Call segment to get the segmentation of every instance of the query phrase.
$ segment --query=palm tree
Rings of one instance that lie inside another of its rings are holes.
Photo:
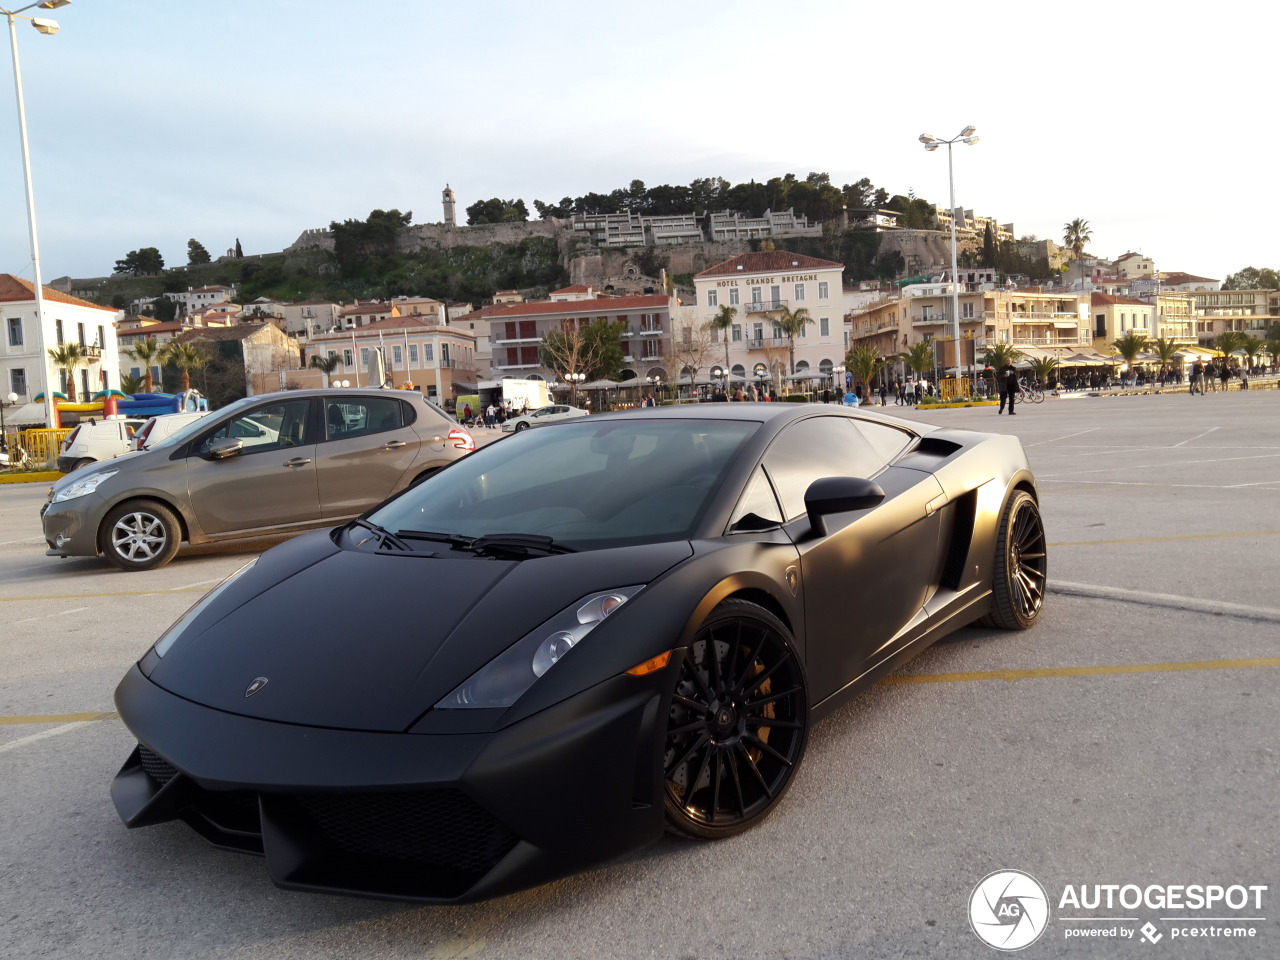
[[[1255,358],[1266,349],[1266,342],[1261,338],[1254,335],[1246,335],[1240,347],[1245,351],[1249,369],[1251,372],[1255,364]]]
[[[1135,330],[1130,330],[1121,337],[1113,342],[1112,346],[1123,358],[1132,372],[1138,355],[1144,351],[1147,343],[1147,336]]]
[[[164,346],[158,341],[150,336],[142,341],[135,343],[127,352],[128,356],[140,363],[144,369],[142,377],[145,385],[145,392],[154,392],[154,381],[152,368],[164,362]]]
[[[871,382],[889,361],[881,356],[877,347],[867,345],[855,347],[846,355],[846,368],[854,375],[855,389],[858,384],[866,385],[869,390]]]
[[[309,365],[313,368],[321,370],[324,376],[326,388],[330,385],[330,377],[334,371],[342,362],[341,356],[335,353],[323,357],[318,354],[313,354],[310,359]]]
[[[1046,385],[1053,379],[1055,379],[1054,375],[1059,362],[1056,357],[1045,356],[1047,357],[1035,358],[1032,361],[1032,368],[1037,382]]]
[[[789,373],[795,374],[794,345],[796,335],[802,335],[805,325],[813,321],[806,308],[800,308],[794,311],[784,304],[778,310],[771,313],[774,317],[774,322],[782,331],[788,342],[788,351]]]
[[[163,353],[163,360],[178,367],[182,374],[181,387],[182,391],[190,390],[190,371],[194,369],[201,369],[208,365],[211,359],[206,351],[193,342],[170,341],[165,347]]]
[[[1075,219],[1064,225],[1064,234],[1063,239],[1064,245],[1072,250],[1074,260],[1079,261],[1084,249],[1092,237],[1089,222],[1080,218]]]
[[[909,368],[918,375],[928,372],[934,366],[934,346],[932,341],[920,341],[910,346],[907,351],[899,355]]]
[[[729,375],[729,349],[730,337],[729,332],[737,313],[737,309],[728,305],[722,305],[716,315],[708,322],[708,326],[712,329],[723,332],[725,352],[724,378],[727,386]]]
[[[1177,359],[1176,355],[1182,347],[1174,339],[1161,337],[1149,342],[1148,347],[1159,359],[1161,364],[1162,376],[1174,365]]]
[[[1004,366],[1006,362],[1013,364],[1024,356],[1023,352],[1008,344],[997,344],[986,348],[984,361],[998,370]]]
[[[145,378],[141,375],[136,375],[129,373],[121,373],[120,386],[121,391],[127,394],[134,394],[143,392],[146,384]]]
[[[1227,359],[1237,350],[1243,348],[1245,336],[1241,331],[1225,331],[1216,338],[1213,345],[1221,353],[1223,365],[1227,364]]]
[[[75,370],[80,367],[87,367],[90,362],[85,348],[79,342],[67,342],[56,347],[48,349],[48,354],[58,367],[66,372],[68,401],[76,402]]]

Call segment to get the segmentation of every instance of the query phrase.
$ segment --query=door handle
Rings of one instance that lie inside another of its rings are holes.
[[[303,458],[297,457],[286,461],[283,465],[287,467],[296,467],[305,465],[312,462],[310,458]]]
[[[382,446],[381,448],[389,450],[399,449],[407,445],[405,441],[394,440],[386,442]]]

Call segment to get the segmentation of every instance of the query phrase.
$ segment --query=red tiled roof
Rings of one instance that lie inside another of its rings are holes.
[[[362,326],[359,330],[388,332],[412,329],[430,329],[442,326],[433,320],[434,315],[419,315],[409,314],[386,318]]]
[[[795,270],[834,269],[844,270],[844,264],[786,251],[764,251],[752,253],[743,254],[713,266],[695,275],[695,279],[708,277],[747,274],[787,272]]]
[[[1139,299],[1117,296],[1096,291],[1091,293],[1091,306],[1122,305],[1139,305],[1151,307],[1150,303]]]
[[[582,284],[576,284],[553,291],[550,295],[569,294],[578,294],[591,292],[592,287]],[[499,291],[499,293],[513,293],[517,291]]]
[[[596,314],[602,312],[615,313],[631,310],[668,308],[670,301],[665,295],[640,295],[636,296],[551,302],[545,301],[501,306],[487,315],[491,319],[524,316],[579,313]]]
[[[5,303],[34,301],[35,295],[34,284],[26,279],[9,274],[0,274],[0,301]],[[63,293],[43,284],[43,300],[102,310],[115,315],[118,311],[113,308],[100,306]]]
[[[1162,275],[1162,282],[1172,284],[1178,284],[1194,282],[1218,282],[1214,279],[1201,277],[1182,272],[1169,272]]]

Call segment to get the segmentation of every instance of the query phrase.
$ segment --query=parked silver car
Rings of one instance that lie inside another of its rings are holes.
[[[589,415],[587,410],[563,404],[554,404],[539,408],[526,414],[506,419],[502,425],[502,432],[518,432],[527,428],[544,424]]]
[[[342,523],[475,449],[473,437],[418,392],[386,390],[327,389],[288,391],[247,398],[193,422],[147,449],[82,469],[55,482],[41,513],[48,556],[102,556],[124,570],[149,570],[171,561],[183,540],[192,544],[297,531]]]

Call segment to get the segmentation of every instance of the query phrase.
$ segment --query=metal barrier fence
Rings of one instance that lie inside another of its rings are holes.
[[[56,462],[59,445],[75,428],[63,428],[57,429],[35,428],[25,430],[8,432],[5,439],[10,455],[10,463],[16,467],[21,458],[17,451],[22,450],[26,452],[29,466],[37,468],[47,466],[52,467]]]

